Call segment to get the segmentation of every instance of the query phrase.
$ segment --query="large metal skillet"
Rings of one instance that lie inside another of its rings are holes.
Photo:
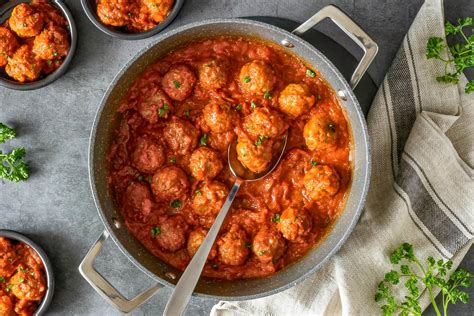
[[[101,103],[94,122],[90,140],[89,163],[90,181],[94,199],[105,229],[84,259],[79,268],[80,272],[93,288],[111,304],[123,312],[130,312],[165,286],[173,287],[182,273],[171,267],[151,254],[134,238],[128,232],[122,222],[121,216],[114,203],[107,184],[108,167],[107,155],[112,139],[112,133],[118,121],[116,111],[121,100],[130,86],[145,68],[167,52],[187,42],[218,35],[237,35],[254,37],[281,45],[286,50],[297,55],[319,71],[337,93],[348,120],[353,138],[351,157],[353,164],[353,178],[344,210],[325,239],[302,259],[271,276],[259,279],[228,281],[218,281],[202,277],[196,288],[195,295],[214,299],[229,300],[248,300],[270,295],[289,288],[300,282],[320,268],[343,244],[355,226],[362,211],[369,184],[371,166],[369,142],[365,120],[359,104],[352,90],[356,86],[377,53],[378,48],[375,42],[345,14],[334,6],[326,6],[291,33],[264,23],[238,19],[209,20],[183,26],[160,36],[144,49],[123,68],[110,85]],[[333,64],[322,53],[298,36],[328,17],[364,50],[364,55],[348,83]],[[138,267],[149,276],[157,281],[156,285],[129,300],[122,295],[94,269],[93,263],[104,243],[110,236],[122,252]]]

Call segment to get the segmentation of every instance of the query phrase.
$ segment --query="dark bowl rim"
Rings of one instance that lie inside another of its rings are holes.
[[[68,23],[68,29],[70,37],[70,46],[68,54],[59,68],[44,78],[36,81],[25,83],[20,83],[16,81],[7,79],[0,77],[0,86],[11,89],[23,91],[39,89],[50,84],[66,73],[67,70],[74,56],[76,50],[78,33],[76,25],[72,14],[65,3],[61,0],[50,0],[50,2],[58,8],[63,17],[65,17]],[[30,2],[30,0],[19,0],[6,3],[0,7],[0,16],[2,16],[12,8],[21,2]]]
[[[173,7],[166,19],[153,28],[147,31],[138,33],[130,33],[122,32],[117,30],[113,30],[113,27],[108,27],[103,24],[97,17],[95,11],[91,8],[89,0],[81,0],[82,6],[87,16],[94,26],[109,36],[123,40],[140,40],[149,38],[159,33],[168,27],[171,22],[176,18],[182,7],[185,1],[186,0],[174,0]]]
[[[52,265],[46,253],[38,244],[33,241],[28,237],[21,233],[16,231],[5,229],[0,229],[0,237],[4,237],[10,239],[16,240],[25,243],[35,250],[40,257],[45,268],[47,287],[46,293],[34,315],[43,315],[51,303],[54,292],[54,275]]]

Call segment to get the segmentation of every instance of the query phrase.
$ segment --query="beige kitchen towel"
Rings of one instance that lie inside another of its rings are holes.
[[[219,302],[212,310],[211,315],[381,315],[379,306],[373,300],[378,284],[392,267],[388,259],[389,254],[404,241],[413,244],[417,255],[424,260],[429,257],[452,259],[456,267],[472,244],[474,225],[474,95],[466,95],[463,90],[466,79],[462,78],[460,85],[446,85],[437,82],[435,78],[444,72],[444,64],[435,60],[427,60],[425,56],[427,39],[432,36],[444,37],[443,0],[426,0],[411,27],[384,81],[377,94],[368,117],[368,124],[372,147],[373,170],[370,189],[365,209],[358,224],[349,239],[341,249],[323,268],[293,288],[272,296],[255,300],[239,302]],[[430,303],[425,290],[421,296],[422,309]]]

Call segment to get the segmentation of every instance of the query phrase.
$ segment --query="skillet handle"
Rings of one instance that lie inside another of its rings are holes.
[[[96,270],[93,266],[94,261],[103,246],[104,242],[108,239],[109,235],[108,231],[104,230],[104,231],[91,248],[79,266],[79,271],[86,280],[96,291],[99,294],[111,305],[122,312],[126,313],[130,312],[146,301],[159,291],[164,286],[157,284],[139,294],[134,298],[130,300],[127,299]]]
[[[364,54],[354,72],[350,80],[350,86],[354,89],[372,62],[378,51],[378,47],[374,40],[359,26],[348,16],[342,11],[334,5],[328,5],[320,10],[309,19],[291,32],[296,35],[300,36],[323,20],[329,18],[363,50]]]

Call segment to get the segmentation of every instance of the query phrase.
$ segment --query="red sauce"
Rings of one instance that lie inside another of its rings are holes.
[[[203,272],[205,276],[223,279],[256,278],[270,275],[303,256],[324,237],[342,210],[351,179],[350,147],[351,139],[346,119],[335,94],[317,70],[309,67],[301,60],[275,45],[248,38],[219,37],[190,43],[167,54],[146,69],[130,88],[119,109],[121,120],[109,155],[110,167],[109,184],[129,231],[154,255],[176,268],[184,270],[211,225],[235,179],[230,172],[226,158],[228,144],[237,138],[239,143],[247,141],[248,148],[239,159],[250,168],[256,167],[255,161],[265,163],[265,150],[272,151],[272,144],[277,142],[285,130],[289,129],[289,143],[283,160],[273,173],[260,181],[242,184]]]
[[[10,316],[15,315],[32,315],[37,309],[46,292],[45,273],[43,264],[40,257],[33,249],[24,243],[11,241],[3,237],[0,237],[0,315]]]

